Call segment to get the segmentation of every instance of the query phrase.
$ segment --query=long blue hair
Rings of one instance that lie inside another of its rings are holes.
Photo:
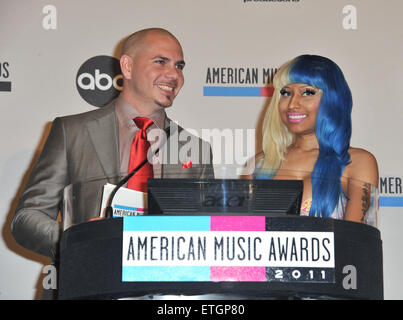
[[[296,58],[289,72],[289,77],[290,83],[304,83],[313,86],[322,90],[322,96],[319,109],[317,114],[315,130],[319,145],[319,155],[314,167],[312,175],[312,187],[313,197],[310,212],[310,216],[330,217],[335,208],[338,206],[340,197],[344,196],[341,180],[344,168],[350,161],[348,150],[350,146],[350,142],[352,127],[351,121],[352,97],[349,87],[340,68],[334,62],[327,58],[314,55],[302,55]]]

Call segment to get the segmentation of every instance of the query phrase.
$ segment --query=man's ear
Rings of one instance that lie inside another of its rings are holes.
[[[120,65],[123,77],[126,79],[131,79],[131,75],[133,64],[133,59],[129,56],[125,54],[121,56],[120,61]]]

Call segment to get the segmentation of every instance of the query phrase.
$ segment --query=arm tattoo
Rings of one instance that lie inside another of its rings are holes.
[[[365,215],[370,205],[370,185],[369,183],[365,183],[362,190],[363,191],[361,199],[362,201],[362,213],[361,222],[364,222]]]

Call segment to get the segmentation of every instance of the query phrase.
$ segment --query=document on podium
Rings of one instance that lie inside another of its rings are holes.
[[[113,217],[134,216],[143,215],[147,213],[147,193],[143,193],[143,192],[122,187],[117,191],[115,195],[112,203],[113,211]],[[107,204],[109,198],[111,193],[116,186],[112,184],[108,183],[104,187],[101,208],[100,213],[100,217],[105,217],[105,212]]]

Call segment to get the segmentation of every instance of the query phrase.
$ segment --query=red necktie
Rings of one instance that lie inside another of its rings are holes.
[[[147,157],[147,153],[150,147],[150,143],[147,139],[147,135],[146,130],[154,123],[151,119],[142,117],[138,117],[133,120],[139,129],[139,130],[133,140],[131,147],[130,153],[129,168],[128,172],[130,172],[143,162]],[[140,191],[147,192],[147,179],[153,177],[153,168],[150,162],[148,162],[133,176],[132,176],[128,182],[128,188],[131,189]]]

